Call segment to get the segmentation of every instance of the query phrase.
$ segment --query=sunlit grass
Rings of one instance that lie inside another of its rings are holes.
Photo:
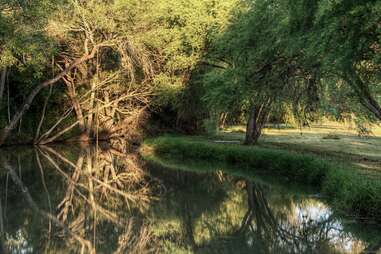
[[[381,170],[381,126],[372,128],[372,135],[368,137],[360,137],[357,132],[353,127],[333,122],[322,125],[314,125],[310,128],[297,129],[282,125],[280,128],[272,127],[264,129],[263,134],[260,140],[260,145],[268,147],[277,147],[299,151],[316,153],[329,155],[352,161],[354,164],[367,169],[376,169]],[[244,140],[245,126],[231,126],[220,131],[216,139],[231,140]]]

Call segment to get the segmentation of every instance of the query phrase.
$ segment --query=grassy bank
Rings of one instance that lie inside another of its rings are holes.
[[[168,137],[170,136],[147,140],[143,145],[141,152],[144,157],[155,156],[162,156],[179,160],[184,159],[190,159],[222,163],[229,165],[241,167],[243,169],[259,172],[264,172],[280,176],[286,177],[291,181],[311,185],[320,190],[330,203],[334,207],[351,215],[358,217],[370,217],[381,221],[381,178],[372,176],[372,177],[363,174],[351,165],[329,160],[325,157],[309,154],[304,154],[290,151],[257,147],[246,147],[241,145],[223,144],[219,144],[200,138],[178,137]]]
[[[263,134],[258,142],[260,146],[271,148],[277,148],[303,152],[307,151],[317,155],[326,155],[342,161],[348,162],[367,171],[371,174],[381,173],[381,127],[376,126],[372,129],[372,133],[367,137],[360,137],[354,128],[337,123],[327,123],[320,125],[316,124],[300,129],[287,126],[280,127],[268,126],[263,130]],[[245,126],[231,126],[219,131],[215,139],[226,140],[236,140],[242,142],[245,137]]]

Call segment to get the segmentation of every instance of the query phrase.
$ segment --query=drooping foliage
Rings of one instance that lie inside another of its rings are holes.
[[[240,123],[246,120],[248,129],[247,143],[253,143],[259,138],[263,126],[269,121],[285,122],[290,120],[302,126],[324,116],[339,120],[350,117],[360,123],[377,121],[381,118],[380,97],[380,39],[381,5],[379,1],[340,1],[317,0],[310,1],[240,0],[217,1],[197,0],[186,1],[146,0],[84,1],[80,0],[54,1],[4,1],[0,2],[0,124],[3,129],[0,139],[0,144],[11,133],[27,134],[36,143],[47,142],[79,135],[84,139],[95,138],[135,137],[139,134],[133,130],[140,129],[149,111],[154,123],[163,122],[164,126],[192,132],[213,123]]]
[[[271,114],[281,114],[281,119],[275,115],[276,120],[284,120],[284,116],[291,113],[292,118],[299,120],[300,124],[305,124],[321,116],[333,116],[337,119],[355,114],[357,119],[372,121],[380,118],[380,35],[380,1],[280,1],[258,0],[256,1],[246,1],[237,11],[236,17],[229,27],[215,42],[213,49],[208,53],[215,66],[205,77],[206,94],[204,98],[211,109],[219,112],[237,112],[237,107],[249,118],[248,127],[257,128],[254,140],[259,137],[261,128]]]

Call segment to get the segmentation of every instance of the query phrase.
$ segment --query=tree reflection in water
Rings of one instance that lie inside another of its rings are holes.
[[[35,151],[36,163],[41,173],[42,180],[48,203],[48,209],[42,209],[32,196],[28,188],[23,182],[16,169],[20,166],[17,159],[14,167],[11,156],[1,155],[1,164],[6,170],[15,185],[21,190],[22,196],[31,209],[43,219],[48,221],[48,230],[46,239],[39,239],[46,243],[46,247],[43,242],[28,249],[20,243],[21,238],[20,231],[12,236],[4,232],[3,221],[4,216],[0,216],[1,241],[2,253],[12,252],[33,253],[40,253],[44,249],[36,250],[37,246],[54,253],[53,249],[57,247],[57,251],[77,253],[142,253],[149,252],[153,245],[152,236],[148,226],[144,222],[139,214],[146,210],[151,199],[150,178],[141,168],[136,154],[125,155],[115,149],[102,150],[89,147],[80,150],[75,161],[70,160],[68,155],[62,154],[52,147],[41,147]],[[56,185],[57,190],[53,191],[47,189],[44,175],[52,166],[64,181],[49,182]],[[55,240],[50,238],[59,238],[64,240],[64,243]],[[104,246],[104,241],[109,243]],[[114,235],[117,239],[111,239]],[[54,196],[53,201],[50,196]]]
[[[339,222],[335,219],[333,215],[322,203],[311,200],[306,200],[302,203],[297,205],[293,204],[290,205],[290,210],[277,211],[277,207],[271,208],[265,196],[265,191],[263,186],[252,182],[246,181],[246,188],[248,200],[248,209],[238,233],[244,234],[249,244],[255,248],[260,247],[262,253],[339,253],[348,251],[351,253],[358,253],[365,247],[361,241],[357,241],[348,233],[344,230]]]
[[[331,212],[330,208],[316,198],[310,198],[293,191],[282,189],[278,186],[227,175],[221,171],[214,173],[178,171],[144,166],[136,154],[123,152],[123,149],[92,147],[64,149],[53,147],[40,147],[28,152],[0,152],[0,162],[3,169],[0,173],[0,253],[222,253],[291,253],[377,253],[380,249],[380,237],[369,236],[351,228]],[[366,231],[373,232],[366,226]]]
[[[380,237],[376,235],[371,243],[366,243],[349,231],[324,203],[315,198],[294,196],[294,193],[282,193],[278,190],[273,190],[271,186],[246,180],[237,180],[237,178],[216,174],[203,175],[182,172],[175,180],[182,189],[174,188],[179,192],[169,196],[166,201],[162,198],[162,203],[169,202],[161,207],[170,207],[171,211],[167,211],[164,217],[155,217],[159,224],[165,224],[165,228],[171,228],[172,232],[166,231],[165,238],[171,243],[167,243],[167,252],[172,253],[180,250],[184,253],[267,253],[271,254],[284,253],[304,253],[308,254],[319,253],[323,254],[344,253],[375,253],[379,250]],[[156,216],[161,212],[156,211]]]

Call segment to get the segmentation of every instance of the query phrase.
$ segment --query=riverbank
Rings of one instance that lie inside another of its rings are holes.
[[[381,177],[378,175],[369,175],[352,165],[340,161],[336,161],[329,157],[286,150],[261,147],[248,147],[237,144],[214,143],[214,141],[199,137],[178,137],[166,136],[153,139],[146,140],[142,146],[141,151],[142,156],[149,160],[157,156],[189,160],[194,159],[203,161],[223,163],[229,165],[241,167],[243,169],[266,173],[281,177],[285,177],[290,181],[312,186],[319,190],[329,203],[340,211],[344,212],[348,215],[358,218],[370,218],[381,221]]]

